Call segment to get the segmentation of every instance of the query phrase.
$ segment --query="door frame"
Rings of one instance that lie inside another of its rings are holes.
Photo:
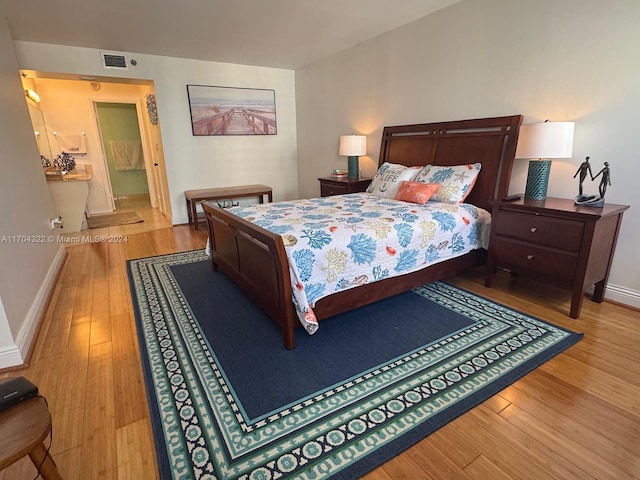
[[[167,215],[167,212],[161,206],[166,202],[158,201],[164,193],[162,188],[158,191],[157,185],[161,180],[156,177],[160,174],[154,166],[154,156],[152,153],[151,142],[149,136],[146,117],[144,115],[144,107],[142,98],[137,96],[125,95],[120,95],[116,97],[90,97],[91,110],[97,130],[102,152],[102,165],[103,173],[108,182],[105,186],[105,191],[107,192],[112,211],[115,211],[115,203],[110,176],[107,164],[105,146],[103,140],[97,109],[99,103],[107,103],[135,105],[142,148],[145,166],[145,170],[151,203],[152,208],[158,208],[163,214]]]

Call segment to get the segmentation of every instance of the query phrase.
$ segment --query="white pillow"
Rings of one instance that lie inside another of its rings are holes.
[[[371,183],[366,191],[371,194],[381,197],[388,198],[394,198],[399,188],[403,181],[412,181],[418,173],[422,170],[422,166],[410,167],[386,162],[380,166]]]
[[[451,166],[435,166],[427,165],[419,172],[415,179],[416,182],[431,184],[440,184],[441,186],[430,199],[430,201],[453,203],[462,203],[471,191],[481,169],[481,163]]]

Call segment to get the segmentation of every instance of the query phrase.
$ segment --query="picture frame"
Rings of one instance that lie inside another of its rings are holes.
[[[193,136],[249,135],[277,135],[277,129],[275,95],[275,90],[267,89],[196,85],[187,84],[187,89]]]

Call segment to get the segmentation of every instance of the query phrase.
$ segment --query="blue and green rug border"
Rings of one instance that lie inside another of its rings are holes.
[[[563,338],[556,342],[553,349],[546,350],[511,370],[508,375],[503,376],[482,387],[481,394],[475,393],[438,413],[394,439],[388,442],[382,447],[376,449],[374,455],[366,455],[355,463],[331,474],[332,478],[353,478],[361,475],[396,455],[451,420],[495,394],[516,380],[578,341],[582,336],[542,321],[482,298],[471,292],[445,284],[442,285],[481,299],[491,305],[499,307],[503,312],[516,318],[521,317],[541,323],[566,334]],[[142,355],[148,349],[144,339],[141,315],[138,304],[134,300],[134,309],[146,384],[151,412],[153,430],[157,440],[164,438],[164,432],[159,421],[160,415],[159,402],[151,375],[152,366],[147,355]],[[129,261],[127,265],[132,298],[136,300],[137,296],[133,280],[132,263],[137,262],[152,263],[170,258],[191,257],[201,261],[205,259],[201,251],[179,253]],[[164,445],[156,441],[156,446],[162,478],[170,478],[170,466]]]

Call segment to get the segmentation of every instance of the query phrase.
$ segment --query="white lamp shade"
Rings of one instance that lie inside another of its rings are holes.
[[[339,151],[339,155],[344,156],[357,156],[366,155],[366,136],[362,135],[346,135],[340,137]]]
[[[545,122],[541,123],[531,124],[521,126],[518,141],[515,157],[532,159],[543,158],[551,159],[558,158],[570,158],[572,154],[573,139],[575,126],[574,122]]]

